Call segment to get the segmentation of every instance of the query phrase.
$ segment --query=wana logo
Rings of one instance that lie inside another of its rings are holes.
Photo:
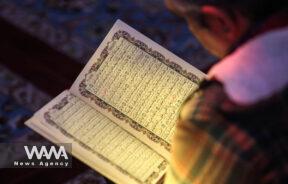
[[[35,155],[38,160],[42,159],[42,157],[45,157],[48,161],[54,154],[54,158],[58,160],[61,156],[62,157],[66,160],[68,160],[68,157],[64,146],[59,146],[58,152],[55,146],[50,146],[50,150],[48,152],[46,146],[41,146],[40,150],[38,150],[37,146],[32,146],[32,148],[30,151],[27,145],[25,146],[24,147],[25,151],[29,160],[31,160],[34,156]]]

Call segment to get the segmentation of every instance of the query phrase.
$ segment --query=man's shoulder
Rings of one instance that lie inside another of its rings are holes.
[[[280,91],[264,99],[260,100],[255,103],[249,104],[247,105],[238,103],[229,97],[226,92],[223,85],[220,81],[216,80],[205,80],[200,83],[199,89],[192,93],[191,93],[183,104],[190,103],[190,107],[197,111],[198,113],[203,112],[208,108],[213,109],[219,113],[223,113],[223,115],[227,115],[232,114],[235,116],[240,113],[242,115],[249,114],[250,116],[253,114],[258,115],[264,112],[271,112],[278,111],[279,113],[283,112],[288,109],[288,85]]]
[[[263,135],[269,133],[273,138],[273,135],[282,135],[284,131],[288,132],[288,87],[276,94],[268,98],[251,105],[242,105],[235,102],[227,95],[221,82],[214,80],[209,81],[208,80],[201,82],[199,89],[191,94],[187,99],[183,105],[180,114],[180,120],[190,122],[204,130],[209,131],[215,128],[223,133],[227,132],[229,129],[237,127],[238,131],[244,132],[259,143],[263,141]],[[270,139],[271,143],[277,139]]]

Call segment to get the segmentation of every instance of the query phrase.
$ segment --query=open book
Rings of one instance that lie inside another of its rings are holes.
[[[168,164],[170,145],[181,105],[188,95],[198,88],[199,81],[206,75],[124,23],[118,19],[110,31],[69,90],[64,91],[36,113],[25,124],[54,143],[72,143],[72,155],[110,179],[117,183],[137,184],[142,183],[160,183],[165,173]]]

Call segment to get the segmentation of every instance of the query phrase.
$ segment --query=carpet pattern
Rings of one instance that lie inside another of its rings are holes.
[[[41,107],[51,99],[48,95],[38,89],[27,81],[18,76],[4,67],[5,66],[0,65],[0,142],[8,142],[16,140],[22,137],[31,132],[31,130],[22,123],[34,114],[32,113]]]
[[[22,29],[42,40],[54,48],[82,63],[86,63],[113,24],[119,18],[146,35],[166,48],[184,59],[196,67],[200,69],[206,68],[214,60],[199,44],[189,31],[185,22],[170,13],[165,7],[162,0],[123,0],[119,1],[111,0],[72,0],[68,1],[64,0],[0,0],[0,16]]]

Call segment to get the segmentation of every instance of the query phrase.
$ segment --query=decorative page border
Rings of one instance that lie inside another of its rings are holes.
[[[53,110],[60,110],[66,105],[69,103],[68,98],[68,96],[66,96],[58,103],[54,105],[51,109],[44,113],[44,118],[46,121],[48,123],[59,130],[62,134],[76,142],[82,147],[86,150],[98,156],[98,158],[99,158],[108,163],[114,167],[118,170],[123,174],[133,179],[139,183],[143,183],[140,180],[133,176],[125,170],[120,167],[116,164],[112,162],[107,158],[101,154],[97,152],[87,145],[69,133],[64,129],[55,123],[51,118],[50,111]],[[155,171],[148,177],[144,183],[145,184],[151,184],[159,175],[159,173],[165,169],[168,163],[165,159],[158,167],[159,171],[159,172],[155,172]]]
[[[85,74],[85,79],[82,80],[79,85],[79,91],[81,95],[93,101],[97,105],[104,109],[106,109],[114,115],[117,119],[123,120],[127,123],[134,129],[142,133],[147,136],[150,140],[163,146],[166,150],[170,151],[171,145],[166,141],[141,125],[139,124],[131,118],[124,114],[95,95],[86,89],[86,83],[85,83],[87,75],[98,70],[108,55],[109,54],[108,49],[109,44],[113,41],[123,38],[158,60],[186,78],[197,84],[200,84],[200,79],[194,74],[185,70],[178,64],[166,58],[159,52],[148,47],[148,45],[137,39],[133,37],[127,32],[123,30],[119,30],[113,35],[112,40],[108,42],[106,46],[102,51],[99,58],[97,60],[91,67],[87,74]]]

